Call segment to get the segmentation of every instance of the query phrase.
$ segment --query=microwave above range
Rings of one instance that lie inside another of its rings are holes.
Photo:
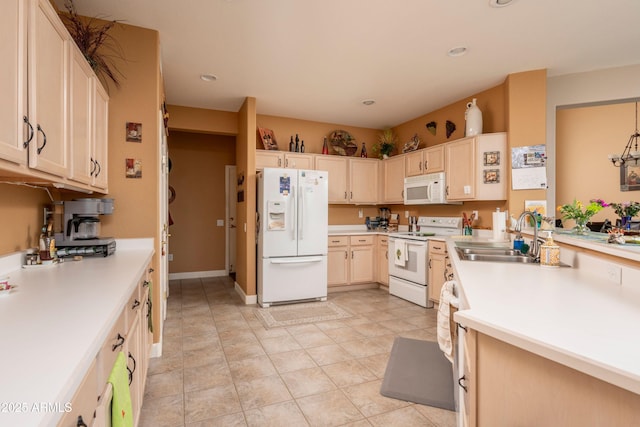
[[[448,202],[446,199],[446,184],[444,172],[440,172],[408,177],[404,179],[404,205],[441,204],[461,204],[461,202]]]

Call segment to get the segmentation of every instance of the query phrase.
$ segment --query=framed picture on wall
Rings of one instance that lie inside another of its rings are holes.
[[[261,140],[263,144],[265,150],[278,150],[277,142],[273,131],[269,129],[263,128],[258,128],[258,133]]]
[[[620,166],[620,191],[640,191],[640,164],[630,164],[626,163]]]
[[[142,123],[126,122],[126,142],[133,142],[142,143]]]

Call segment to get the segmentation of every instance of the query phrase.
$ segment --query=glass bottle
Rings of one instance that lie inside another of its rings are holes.
[[[363,141],[361,151],[361,158],[366,158],[368,157],[365,144]]]
[[[294,151],[294,145],[293,136],[291,136],[289,146],[289,151],[292,152]]]
[[[305,148],[304,141],[303,139],[301,142],[300,148],[300,152],[303,153],[305,152]]]
[[[328,150],[327,138],[325,136],[323,142],[322,154],[327,154],[329,153]]]
[[[295,139],[295,152],[299,152],[300,151],[299,144],[300,139],[299,138],[298,134],[296,134]]]

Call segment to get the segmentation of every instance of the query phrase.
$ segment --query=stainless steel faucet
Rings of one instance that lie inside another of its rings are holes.
[[[529,254],[537,261],[539,260],[540,242],[538,235],[537,217],[533,212],[529,211],[524,211],[520,216],[517,222],[516,231],[520,234],[524,220],[528,216],[533,220],[534,228],[534,235],[531,246]]]

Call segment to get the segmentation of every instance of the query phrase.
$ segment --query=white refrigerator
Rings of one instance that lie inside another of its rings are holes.
[[[278,303],[314,299],[326,300],[327,294],[328,201],[328,172],[324,171],[275,168],[266,168],[258,173],[258,183],[257,217],[258,221],[257,268],[258,281],[257,285],[258,303],[263,307],[267,307],[274,303]]]

